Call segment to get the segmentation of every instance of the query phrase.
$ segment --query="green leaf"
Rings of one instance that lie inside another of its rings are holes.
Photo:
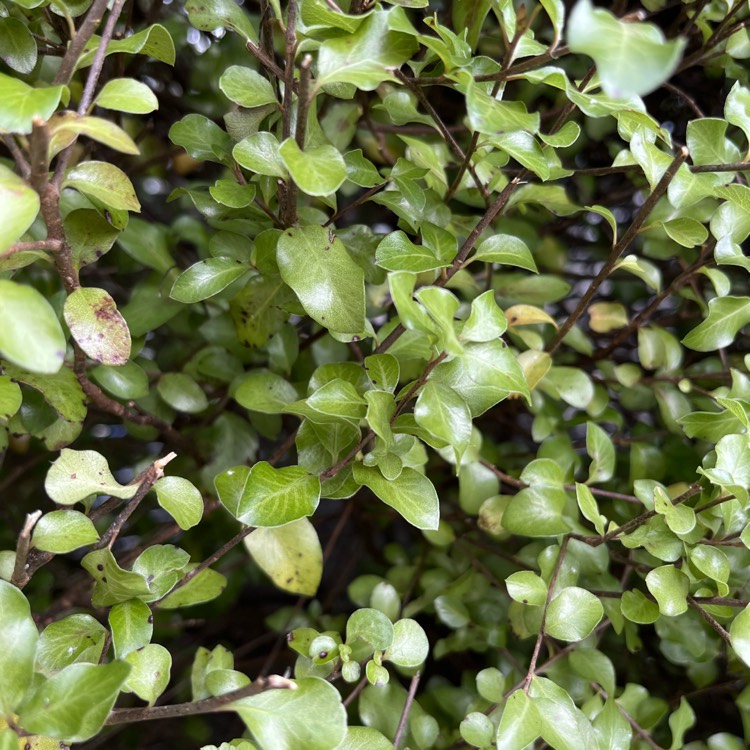
[[[579,409],[586,409],[594,397],[594,386],[588,374],[582,369],[562,366],[560,367],[552,366],[541,382],[540,386],[552,395]]]
[[[213,31],[218,28],[227,28],[237,33],[247,41],[259,41],[255,30],[243,9],[232,0],[214,0],[209,4],[196,0],[188,0],[185,5],[190,23],[196,28],[202,31]]]
[[[383,659],[405,668],[415,668],[421,665],[426,659],[429,653],[429,642],[426,634],[421,625],[412,619],[404,618],[394,623],[392,641],[386,648]]]
[[[459,732],[464,741],[473,746],[482,748],[489,746],[494,737],[495,729],[492,720],[483,713],[474,711],[468,714],[461,722],[459,726]]]
[[[563,510],[568,500],[563,485],[563,475],[559,466],[549,459],[536,459],[526,466],[521,475],[521,480],[530,485],[513,496],[502,517],[502,525],[508,531],[526,536],[552,536],[564,533],[569,530],[568,522],[563,518]]]
[[[344,334],[362,335],[365,329],[365,303],[364,274],[360,266],[351,258],[343,244],[332,231],[320,226],[307,226],[285,230],[278,241],[277,259],[282,278],[295,292],[308,315],[327,329]]]
[[[0,131],[27,135],[31,133],[33,119],[37,117],[43,120],[48,120],[56,109],[65,90],[65,86],[58,86],[34,88],[16,78],[0,73],[0,101],[4,102],[0,113]]]
[[[343,158],[337,148],[329,145],[324,145],[302,151],[293,138],[288,138],[279,145],[279,155],[283,163],[293,180],[303,193],[313,196],[325,196],[335,193],[347,178],[346,166]]]
[[[361,187],[370,188],[383,182],[383,179],[374,164],[364,157],[361,149],[355,149],[344,154],[344,159],[346,167],[348,180]]]
[[[10,17],[2,17],[0,21],[0,58],[12,69],[24,75],[32,72],[36,66],[37,58],[37,45],[29,29],[18,19]]]
[[[248,136],[235,145],[232,151],[232,156],[241,166],[258,174],[287,179],[288,175],[286,168],[279,151],[279,144],[275,136],[267,132],[258,132]]]
[[[465,401],[452,389],[439,383],[427,382],[421,389],[414,408],[414,416],[417,423],[435,437],[451,445],[454,449],[456,463],[460,464],[461,458],[468,447],[472,432],[471,413]]]
[[[21,390],[18,384],[14,382],[5,374],[0,377],[0,424],[5,424],[13,416],[17,413],[22,404],[23,398]]]
[[[96,106],[111,110],[135,114],[146,114],[159,109],[158,98],[146,84],[131,78],[115,78],[107,81],[102,88],[95,100]]]
[[[417,43],[411,35],[389,30],[389,17],[393,14],[395,9],[388,11],[378,9],[366,18],[353,34],[327,40],[320,47],[318,53],[318,77],[316,82],[319,87],[336,83],[350,83],[365,91],[373,91],[381,82],[396,80],[388,69],[400,67],[410,57],[417,47]]]
[[[371,727],[357,726],[348,726],[346,736],[343,741],[337,748],[337,750],[395,750],[393,744],[379,731]]]
[[[208,406],[208,399],[203,389],[191,376],[185,373],[166,373],[158,380],[157,390],[162,399],[173,408],[178,411],[190,414],[196,414],[205,410]]]
[[[64,220],[64,228],[66,239],[72,251],[74,265],[78,269],[96,261],[111,249],[115,241],[120,234],[120,230],[115,227],[96,211],[89,209],[77,209],[69,213]]]
[[[241,184],[233,179],[219,179],[214,185],[209,188],[209,193],[214,200],[223,205],[232,208],[244,208],[252,204],[256,194],[256,187],[252,184]],[[247,255],[242,247],[242,257],[236,259],[239,261],[244,261]],[[214,255],[218,255],[212,247],[211,251]]]
[[[156,492],[159,505],[167,511],[175,520],[181,529],[186,530],[198,524],[202,518],[204,505],[200,491],[187,479],[175,476],[161,478],[154,483],[153,488]]]
[[[58,554],[63,554],[98,541],[99,535],[90,519],[79,511],[67,510],[49,512],[41,517],[34,528],[32,539],[32,545],[38,549]]]
[[[709,301],[709,311],[706,319],[691,331],[681,342],[686,346],[697,351],[711,351],[729,346],[734,340],[739,330],[750,322],[750,297],[741,297],[728,296],[719,298],[715,298]]]
[[[681,217],[661,223],[662,228],[674,241],[685,247],[692,247],[702,244],[708,238],[708,231],[705,225],[695,219],[688,217]]]
[[[75,188],[87,197],[99,201],[110,209],[140,212],[141,206],[135,194],[133,186],[130,180],[122,170],[110,163],[97,161],[86,161],[79,164],[68,173],[62,186]]]
[[[603,429],[593,422],[587,422],[586,450],[592,460],[589,471],[588,483],[601,482],[607,481],[613,476],[615,468],[615,451],[614,446],[609,436]]]
[[[226,96],[233,102],[243,107],[250,108],[278,102],[271,82],[251,68],[234,65],[227,68],[219,79],[219,87]]]
[[[638,624],[650,624],[656,621],[659,617],[659,607],[639,590],[634,590],[630,591],[624,591],[621,600],[621,610],[623,615],[629,620]]]
[[[192,113],[187,115],[170,127],[169,137],[172,142],[186,150],[189,155],[198,160],[205,160],[227,164],[231,164],[231,155],[233,144],[231,137],[221,128],[203,115]]]
[[[49,124],[51,136],[49,146],[49,155],[50,159],[72,144],[78,136],[82,135],[105,145],[114,150],[131,155],[138,155],[140,151],[137,145],[125,131],[114,123],[102,118],[89,116],[80,116],[75,113],[66,112],[53,118]]]
[[[109,606],[137,597],[149,598],[151,594],[148,584],[142,575],[121,568],[108,548],[91,551],[82,559],[81,564],[94,579],[95,583],[92,599],[93,606]]]
[[[143,369],[134,362],[129,362],[121,366],[111,367],[102,365],[92,369],[90,373],[93,380],[115,397],[128,400],[134,400],[146,397],[149,392],[149,384],[148,377]]]
[[[602,537],[605,533],[605,528],[606,518],[600,514],[597,503],[590,489],[586,485],[576,482],[576,494],[577,502],[583,516],[592,523],[593,523],[598,534]]]
[[[400,370],[398,361],[392,354],[376,354],[365,357],[364,368],[367,374],[368,378],[374,389],[386,391],[393,393],[397,387],[400,377]]]
[[[530,133],[520,130],[506,133],[491,137],[490,142],[496,147],[504,151],[519,163],[535,173],[543,180],[547,180],[550,176],[549,164],[538,142]]]
[[[33,373],[54,374],[60,370],[66,351],[66,344],[63,332],[54,310],[46,299],[35,288],[0,278],[0,355],[22,368]]]
[[[378,610],[371,608],[362,608],[356,610],[348,619],[346,629],[346,645],[353,645],[357,640],[361,640],[368,644],[372,650],[385,650],[391,645],[394,635],[394,627],[389,618]]]
[[[270,690],[233,703],[233,707],[248,727],[261,747],[277,750],[327,750],[338,747],[346,733],[346,714],[338,690],[324,680],[316,678],[306,678],[296,681],[297,690]]]
[[[62,738],[68,743],[85,741],[98,734],[111,710],[130,671],[129,665],[118,661],[107,664],[72,664],[40,684],[25,704],[19,720],[25,729],[35,733]]]
[[[486,700],[490,702],[499,702],[503,700],[506,682],[505,677],[501,671],[494,667],[489,667],[478,671],[476,678],[476,684],[479,695]]]
[[[236,259],[225,257],[214,257],[196,263],[181,274],[176,280],[170,292],[171,298],[184,303],[194,303],[211,297],[219,293],[237,279],[247,272],[248,266]]]
[[[656,600],[661,614],[672,617],[682,614],[689,608],[686,599],[689,589],[689,580],[685,573],[673,565],[664,565],[651,570],[646,577],[646,584],[649,590]]]
[[[633,729],[622,714],[613,698],[608,698],[602,710],[594,717],[593,726],[600,747],[605,747],[609,750],[631,750]]]
[[[301,518],[290,523],[274,528],[258,528],[244,540],[245,546],[257,564],[271,579],[277,587],[290,593],[311,597],[317,593],[323,571],[323,557],[321,545],[314,527],[307,518]]]
[[[671,76],[679,62],[686,43],[684,39],[665,40],[663,33],[655,24],[621,21],[608,11],[601,8],[594,8],[589,0],[579,0],[571,12],[567,25],[567,40],[571,51],[589,55],[595,62],[604,92],[609,96],[626,98],[634,95],[639,96],[652,92]]]
[[[534,702],[525,691],[520,689],[513,692],[506,702],[498,729],[496,742],[498,750],[523,750],[540,736],[542,726],[540,717]]]
[[[73,663],[99,663],[109,634],[106,628],[89,614],[73,614],[50,624],[43,630],[39,638],[36,656],[37,663],[43,672],[48,676]]]
[[[336,377],[319,388],[307,398],[306,403],[310,408],[323,415],[333,417],[349,419],[357,423],[365,416],[367,407],[365,401],[357,392],[354,386],[350,382]],[[314,415],[309,415],[310,420],[316,421]]]
[[[110,40],[107,45],[106,56],[123,53],[128,54],[143,54],[170,65],[175,65],[175,48],[171,35],[165,27],[159,24],[154,24],[130,36],[120,39]],[[75,69],[79,70],[92,64],[102,39],[98,36],[94,35],[86,44],[83,55],[78,59]]]
[[[250,526],[267,527],[281,526],[306,516],[312,515],[320,500],[320,480],[297,465],[276,469],[263,460],[250,468],[240,466],[223,472],[216,477],[215,485],[220,501],[236,519]]]
[[[39,211],[40,203],[38,194],[21,179],[5,166],[0,164],[0,252],[8,248],[21,238],[34,221]]]
[[[153,617],[149,605],[138,599],[132,599],[116,604],[111,608],[108,619],[109,624],[112,634],[112,642],[116,658],[120,659],[150,643],[153,631]]]
[[[543,579],[537,574],[530,571],[517,571],[506,578],[505,582],[508,594],[512,599],[523,604],[535,606],[540,606],[545,604],[548,591],[547,586]]]
[[[573,651],[570,656],[570,663],[576,673],[588,680],[600,684],[609,695],[614,694],[616,686],[616,678],[614,666],[609,658],[602,652],[594,648],[580,648]]]
[[[750,604],[736,615],[730,626],[729,631],[732,647],[737,655],[746,665],[750,665]]]
[[[283,308],[293,302],[294,294],[278,275],[268,276],[257,276],[251,279],[244,288],[230,303],[230,312],[234,321],[239,340],[248,346],[255,347],[264,346],[274,334],[278,333],[290,315]]]
[[[628,314],[625,306],[619,303],[597,302],[588,306],[588,313],[590,317],[589,324],[590,329],[597,333],[605,333],[625,327],[628,323]]]
[[[102,364],[115,366],[127,364],[130,355],[131,343],[130,334],[127,324],[118,310],[112,297],[103,289],[78,287],[66,298],[64,309],[64,317],[73,337],[87,355],[93,360]]]
[[[169,684],[172,658],[168,650],[159,644],[148,644],[141,649],[128,653],[123,660],[132,667],[123,688],[134,693],[151,707]]]
[[[375,258],[377,265],[391,271],[408,271],[418,273],[432,270],[450,265],[450,261],[444,261],[437,258],[430,248],[425,245],[416,245],[410,241],[403,231],[397,231],[386,235],[377,247]]]
[[[72,505],[94,495],[103,494],[125,499],[131,499],[137,491],[138,485],[122,485],[117,482],[110,472],[106,459],[100,453],[90,450],[80,451],[64,448],[49,470],[45,482],[45,491],[54,502],[64,505]]]
[[[494,98],[483,90],[481,84],[476,84],[470,76],[466,94],[466,100],[467,112],[471,129],[479,133],[490,135],[503,131],[527,131],[532,134],[538,132],[540,123],[540,116],[538,112],[528,113],[525,103],[516,101],[502,101]]]
[[[219,597],[227,586],[227,579],[221,574],[207,567],[185,585],[180,587],[160,601],[160,609],[172,609],[199,604],[210,601]],[[198,564],[188,564],[182,572],[186,574],[195,568]]]
[[[684,697],[680,697],[680,706],[669,717],[668,721],[670,729],[672,733],[672,743],[669,750],[677,750],[684,746],[683,739],[684,735],[696,722],[696,717],[692,708],[688,702]]]
[[[470,314],[461,330],[459,338],[464,341],[484,342],[496,339],[506,331],[507,327],[506,317],[496,303],[493,290],[489,290],[476,297],[472,302]]]
[[[727,121],[741,129],[750,144],[750,89],[742,85],[738,79],[733,85],[725,101],[725,108],[724,113]]]
[[[404,467],[397,479],[387,480],[377,468],[367,467],[358,462],[353,465],[354,478],[357,482],[368,487],[378,498],[401,514],[408,522],[420,529],[437,529],[439,524],[439,500],[433,484],[429,479],[412,468]]]
[[[5,716],[12,715],[19,705],[31,684],[34,671],[35,654],[37,649],[38,632],[30,613],[29,603],[21,591],[16,586],[0,579],[0,625],[4,646],[0,651],[0,710]]]
[[[279,375],[263,369],[256,369],[244,376],[234,394],[235,400],[242,406],[250,410],[268,414],[278,414],[284,412],[286,406],[299,398],[297,392],[293,385]]]
[[[580,709],[576,707],[569,694],[560,686],[548,679],[537,676],[532,680],[528,695],[533,699],[541,724],[541,737],[550,745],[558,750],[579,750],[584,747],[589,748],[596,747],[594,732],[589,721]]]
[[[573,586],[564,589],[552,599],[548,608],[545,623],[545,632],[552,637],[568,641],[578,641],[587,637],[601,620],[604,613],[602,605],[598,598],[584,589]]]

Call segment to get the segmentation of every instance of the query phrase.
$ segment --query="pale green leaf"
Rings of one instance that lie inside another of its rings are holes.
[[[547,610],[545,625],[545,632],[552,637],[568,641],[578,641],[587,637],[601,620],[604,613],[602,605],[598,598],[584,589],[574,586],[570,586],[559,592],[551,602]]]
[[[0,252],[14,244],[29,228],[39,212],[40,202],[38,194],[23,180],[4,165],[0,164]]]
[[[708,314],[704,321],[694,328],[682,341],[687,347],[699,351],[711,351],[729,346],[734,340],[739,330],[750,322],[750,298],[744,297],[727,296],[710,300]]]
[[[335,193],[347,178],[345,162],[338,149],[328,145],[323,145],[302,151],[294,139],[289,137],[279,145],[279,156],[293,180],[303,193],[313,196],[325,196]]]
[[[0,73],[0,99],[3,103],[0,113],[0,131],[29,135],[32,130],[32,122],[35,117],[47,121],[56,109],[65,90],[65,86],[60,86],[33,88],[17,78]]]
[[[185,303],[194,303],[211,297],[219,293],[237,279],[247,272],[248,266],[236,259],[225,257],[213,257],[196,263],[186,270],[176,279],[169,296],[173,299]]]
[[[688,606],[686,599],[689,588],[689,580],[685,573],[673,565],[664,565],[651,570],[646,577],[646,584],[649,590],[656,600],[662,614],[673,617],[681,614],[687,610]]]
[[[51,511],[41,517],[34,528],[32,539],[32,545],[38,549],[56,554],[63,554],[98,541],[99,536],[93,524],[89,518],[79,511],[67,510]]]
[[[12,715],[22,701],[27,690],[30,686],[34,672],[34,664],[38,638],[38,632],[30,613],[30,606],[24,595],[16,586],[0,579],[0,633],[2,633],[3,647],[0,651],[0,710],[5,715]]]
[[[184,531],[198,524],[202,518],[204,505],[200,491],[187,479],[175,476],[161,478],[154,483],[153,488],[156,492],[159,505],[169,513]]]
[[[96,105],[105,109],[135,114],[147,114],[159,108],[158,99],[152,91],[146,84],[131,78],[115,78],[107,81],[102,88],[95,101]]]
[[[63,184],[76,189],[87,197],[100,202],[109,209],[132,211],[140,212],[141,207],[130,180],[122,170],[110,163],[97,161],[85,161],[78,165],[69,172]]]

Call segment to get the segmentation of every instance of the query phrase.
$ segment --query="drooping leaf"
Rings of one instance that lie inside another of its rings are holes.
[[[0,355],[22,368],[33,373],[53,374],[59,371],[66,353],[66,344],[63,332],[54,310],[46,299],[33,287],[0,278]]]
[[[75,188],[85,196],[101,202],[104,206],[110,209],[140,212],[141,206],[137,198],[131,181],[121,169],[107,162],[95,161],[86,161],[79,164],[68,173],[63,186]]]
[[[151,707],[169,684],[172,659],[170,652],[159,644],[152,643],[129,653],[124,658],[124,662],[130,665],[131,669],[123,688],[134,693]]]
[[[174,43],[172,37],[166,27],[160,24],[155,24],[122,39],[109,40],[106,50],[106,56],[117,54],[143,54],[170,65],[174,65],[176,56]],[[94,35],[85,45],[83,54],[78,58],[76,69],[82,69],[92,64],[101,42],[100,36]]]
[[[314,527],[307,518],[301,518],[290,523],[273,528],[258,528],[244,540],[245,546],[261,569],[269,576],[276,586],[285,591],[304,596],[314,596],[317,591],[323,571],[323,554],[319,539]]]
[[[31,616],[29,603],[23,593],[16,586],[0,579],[0,629],[5,647],[0,650],[0,709],[4,715],[12,715],[22,701],[27,690],[30,687],[34,672],[34,663],[38,637],[37,629]]]
[[[121,659],[128,654],[145,646],[150,642],[153,631],[153,618],[150,607],[141,600],[134,598],[114,605],[110,611],[108,620],[112,636],[112,641],[116,658]]]

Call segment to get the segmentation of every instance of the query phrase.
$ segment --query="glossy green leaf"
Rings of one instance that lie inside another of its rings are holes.
[[[54,310],[46,299],[33,287],[0,278],[0,354],[9,361],[32,373],[51,374],[59,371],[66,353],[66,344],[63,332]]]
[[[243,466],[230,469],[218,475],[215,480],[216,491],[222,504],[238,520],[250,526],[274,527],[283,525],[312,514],[317,506],[320,498],[320,481],[297,465],[276,469],[263,460],[249,469]]]
[[[585,371],[577,368],[561,366],[560,367],[552,366],[541,383],[542,388],[548,388],[550,393],[577,408],[585,409],[594,397],[594,389],[592,381]]]
[[[605,526],[606,518],[600,514],[597,503],[590,489],[585,485],[580,483],[576,483],[576,497],[579,508],[583,516],[593,524],[598,534],[603,536],[605,532]]]
[[[479,261],[496,263],[520,267],[537,273],[537,268],[530,250],[524,241],[512,235],[496,234],[481,242],[471,259]]]
[[[52,158],[64,149],[71,145],[81,135],[103,144],[116,151],[131,155],[138,155],[140,151],[137,145],[125,131],[114,123],[102,118],[89,116],[79,116],[74,113],[65,113],[55,116],[50,124],[51,136],[49,146],[49,157]]]
[[[405,668],[415,668],[422,664],[428,656],[429,650],[429,641],[423,628],[414,619],[404,618],[396,621],[393,627],[393,638],[384,655],[384,659]]]
[[[607,481],[613,476],[615,468],[615,451],[613,443],[609,436],[603,429],[593,422],[587,422],[586,449],[592,460],[589,469],[589,476],[587,481],[590,483]]]
[[[256,187],[252,184],[241,184],[233,179],[219,179],[214,185],[209,188],[209,192],[212,198],[219,203],[230,208],[244,208],[252,204],[256,194]],[[238,261],[244,261],[247,255],[243,252],[241,258],[237,258]],[[212,248],[212,251],[217,258],[216,253]]]
[[[132,598],[139,597],[149,598],[151,593],[148,585],[143,576],[135,572],[121,568],[108,548],[103,548],[89,553],[82,559],[81,565],[94,578],[95,584],[91,602],[95,606],[108,606],[127,601]]]
[[[66,239],[72,251],[75,268],[80,268],[96,261],[111,249],[115,241],[120,234],[120,230],[94,210],[88,209],[77,209],[69,213],[64,220],[64,228]]]
[[[508,594],[513,600],[526,604],[536,606],[545,605],[547,594],[547,585],[541,577],[531,571],[517,571],[506,578],[505,582]]]
[[[475,747],[488,747],[494,738],[495,730],[492,720],[483,713],[474,711],[468,714],[461,722],[459,726],[459,732],[464,741]]]
[[[307,398],[306,404],[316,412],[322,415],[350,419],[358,423],[365,415],[367,406],[365,401],[357,392],[354,386],[345,380],[336,377],[319,388]],[[310,414],[309,418],[315,421],[315,417]]]
[[[5,104],[0,112],[0,131],[29,135],[32,130],[32,121],[36,117],[47,121],[57,108],[65,90],[63,86],[42,87],[34,88],[15,77],[0,73],[0,99]]]
[[[418,424],[436,438],[449,444],[454,448],[456,462],[460,464],[461,458],[468,447],[472,432],[471,413],[466,403],[454,390],[441,384],[428,381],[421,389],[414,407],[414,416]]]
[[[279,156],[292,179],[302,192],[312,196],[325,196],[335,193],[345,180],[347,176],[345,163],[339,151],[331,145],[324,145],[309,149],[301,150],[293,138],[288,138],[279,145]]]
[[[63,554],[98,541],[99,535],[90,519],[79,511],[67,510],[51,511],[41,517],[34,528],[32,539],[32,545],[38,549],[58,554]]]
[[[400,374],[400,370],[398,361],[392,354],[374,354],[365,358],[364,367],[371,384],[377,390],[383,390],[393,393],[398,385]]]
[[[109,636],[107,629],[89,614],[78,613],[70,615],[47,625],[40,635],[36,654],[37,664],[46,675],[50,675],[73,663],[99,663],[103,652],[106,640]]]
[[[180,275],[176,280],[170,293],[171,298],[184,303],[194,303],[211,297],[219,293],[234,281],[247,272],[248,267],[239,261],[232,258],[220,257],[214,257],[194,264]]]
[[[0,424],[5,424],[18,411],[21,406],[23,399],[21,390],[18,384],[13,381],[5,374],[0,377]]]
[[[120,168],[106,162],[96,161],[86,161],[79,164],[68,173],[63,186],[75,188],[87,197],[99,201],[106,207],[110,209],[140,212],[141,207],[130,180]]]
[[[287,405],[296,400],[298,395],[294,386],[278,374],[262,369],[256,369],[246,375],[241,381],[235,392],[234,397],[239,404],[250,410],[268,414],[275,414],[282,413]]]
[[[199,523],[203,514],[204,503],[200,492],[194,484],[183,477],[171,476],[161,478],[154,483],[153,488],[156,492],[159,505],[169,513],[183,530],[191,528]]]
[[[116,366],[126,364],[130,356],[131,342],[129,330],[112,297],[103,289],[79,287],[66,298],[64,309],[64,317],[73,337],[82,349],[91,359],[102,364]]]
[[[623,716],[614,699],[610,698],[605,703],[604,707],[595,717],[592,723],[594,730],[601,747],[605,747],[611,750],[631,750],[633,730],[627,719]]]
[[[746,665],[750,664],[750,605],[748,605],[737,614],[730,625],[729,631],[732,647],[737,655]]]
[[[510,696],[505,705],[498,729],[496,741],[498,750],[523,750],[540,736],[542,726],[540,718],[534,702],[524,690],[516,690]]]
[[[361,640],[368,644],[373,650],[386,650],[391,644],[394,637],[394,626],[386,615],[374,608],[362,608],[356,610],[348,619],[346,629],[346,643],[351,646],[355,641]]]
[[[540,116],[538,112],[531,113],[527,112],[525,104],[521,102],[511,101],[504,101],[493,98],[471,79],[467,89],[466,103],[470,126],[475,132],[492,135],[502,131],[517,131],[524,130],[534,134],[539,130]]]
[[[670,220],[662,223],[662,227],[667,234],[676,242],[685,247],[692,247],[704,243],[708,236],[708,231],[704,224],[696,220],[689,217],[681,217],[681,218]]]
[[[358,462],[353,465],[354,477],[357,482],[366,486],[381,500],[399,513],[411,524],[422,529],[437,529],[439,522],[439,502],[434,486],[428,478],[413,469],[405,467],[395,480],[387,480],[377,468],[367,467]]]
[[[738,127],[743,131],[749,143],[750,141],[750,90],[739,81],[736,80],[726,99],[724,112],[726,119],[729,123]]]
[[[609,695],[614,694],[616,683],[615,669],[610,659],[602,652],[593,648],[580,648],[573,651],[570,656],[571,665],[578,674],[586,679],[600,684]]]
[[[587,637],[601,620],[604,614],[602,605],[598,598],[586,590],[575,586],[571,586],[564,589],[552,599],[547,610],[545,625],[545,632],[552,637],[568,641],[578,641]]]
[[[183,147],[194,159],[225,163],[231,163],[231,155],[233,144],[231,137],[215,123],[204,116],[196,113],[191,113],[172,125],[169,131],[169,139],[177,145]]]
[[[68,742],[83,742],[97,734],[105,722],[130,671],[130,665],[118,661],[107,664],[72,664],[37,686],[30,698],[24,705],[20,720],[23,726],[31,732],[63,738]]]
[[[449,262],[444,262],[435,256],[431,249],[424,244],[418,245],[411,242],[403,231],[389,233],[379,244],[376,251],[376,261],[379,266],[391,271],[408,271],[417,273],[424,272],[449,265]]]
[[[32,681],[38,637],[37,627],[31,617],[29,603],[18,587],[0,579],[0,630],[6,647],[0,650],[0,710],[6,715],[12,715],[21,702]]]
[[[278,140],[269,132],[258,132],[248,136],[235,145],[232,151],[232,155],[238,164],[258,174],[286,179],[288,175],[286,168],[280,154]]]
[[[65,448],[60,454],[48,471],[45,483],[45,491],[54,502],[64,505],[71,505],[77,502],[81,502],[92,495],[110,495],[127,500],[134,496],[138,488],[138,484],[122,485],[112,476],[106,459],[99,453],[91,450],[79,451]]]
[[[32,72],[37,63],[37,45],[29,29],[18,19],[10,17],[2,17],[0,21],[0,58],[12,69],[22,74],[28,74]]]
[[[314,527],[307,518],[301,518],[290,523],[273,528],[258,528],[244,540],[245,546],[257,564],[281,590],[304,596],[314,596],[320,583],[323,567],[323,557],[321,545]]]
[[[649,590],[656,600],[661,613],[671,617],[679,615],[686,611],[688,607],[686,599],[689,588],[689,580],[685,573],[673,565],[664,565],[651,570],[646,577],[646,584]]]
[[[234,65],[226,69],[219,80],[219,86],[223,93],[233,102],[243,107],[249,108],[261,106],[265,104],[277,103],[275,92],[269,80],[250,68]]]
[[[697,351],[710,351],[728,346],[733,342],[739,330],[750,322],[750,298],[742,297],[727,296],[710,300],[708,314],[704,321],[694,328],[682,341],[688,347]]]
[[[165,373],[158,381],[157,390],[162,399],[173,408],[179,411],[191,414],[200,413],[208,407],[208,400],[204,391],[196,381],[189,375],[185,373]]]
[[[135,114],[147,114],[159,108],[158,99],[146,84],[131,78],[115,78],[107,81],[102,88],[95,101],[96,105],[105,109]]]
[[[320,226],[306,226],[284,230],[278,242],[277,259],[282,278],[295,292],[308,315],[327,329],[344,334],[361,335],[365,328],[365,311],[364,274],[360,266],[351,258],[343,244],[332,231]]]
[[[150,707],[163,692],[169,683],[172,662],[172,658],[168,650],[159,644],[147,644],[143,648],[128,653],[124,658],[124,662],[131,666],[131,670],[125,683],[123,689],[134,692],[138,697],[147,702]]]
[[[39,212],[40,203],[38,194],[8,168],[0,164],[0,251],[5,250],[16,242],[29,228]]]
[[[572,51],[586,54],[594,58],[605,94],[616,97],[628,97],[634,95],[645,95],[656,89],[672,75],[680,60],[686,42],[681,39],[666,41],[660,28],[653,24],[621,21],[608,11],[601,8],[594,8],[590,0],[578,0],[570,15],[567,26],[567,42]]]
[[[494,667],[489,667],[478,671],[476,679],[477,690],[480,696],[486,700],[492,702],[499,702],[503,699],[506,681],[502,672],[498,669]]]
[[[174,609],[209,602],[219,597],[227,586],[227,578],[213,569],[208,568],[203,570],[186,584],[172,592],[160,601],[160,609]],[[185,574],[195,568],[197,564],[190,564],[183,570]]]
[[[346,736],[343,741],[337,748],[337,750],[394,750],[393,744],[379,731],[370,727],[358,726],[348,726]]]
[[[316,678],[308,678],[297,681],[297,690],[270,690],[234,703],[235,709],[262,747],[277,750],[328,750],[339,746],[346,733],[346,712],[337,689],[324,680]]]
[[[108,392],[119,399],[133,400],[146,397],[149,392],[149,384],[148,377],[143,369],[137,364],[131,361],[123,365],[114,367],[102,365],[94,368],[90,371],[92,379]]]
[[[106,56],[119,53],[132,54],[143,54],[170,65],[174,65],[176,56],[174,43],[168,30],[162,24],[154,24],[125,38],[110,40],[106,49]],[[80,69],[92,65],[101,41],[100,37],[94,35],[88,42],[84,48],[84,52],[78,60],[76,68]]]
[[[596,743],[593,730],[589,721],[581,710],[577,708],[569,694],[561,687],[549,679],[537,676],[532,680],[528,695],[533,699],[541,724],[541,736],[550,745],[561,750],[576,750],[582,747],[595,747]]]
[[[111,608],[108,619],[112,635],[112,642],[116,658],[120,659],[150,643],[153,631],[153,618],[149,605],[138,599],[132,599],[116,604]]]
[[[222,27],[230,29],[240,35],[247,41],[257,41],[259,37],[243,9],[231,0],[214,0],[208,5],[198,0],[188,0],[185,6],[190,23],[196,28],[205,31],[211,31]]]

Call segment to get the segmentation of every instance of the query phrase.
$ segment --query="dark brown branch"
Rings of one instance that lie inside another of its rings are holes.
[[[31,171],[30,167],[23,153],[15,141],[12,135],[6,134],[8,135],[2,135],[2,140],[10,152],[21,175],[25,179],[30,179]]]
[[[607,260],[582,297],[574,311],[570,314],[558,331],[548,349],[550,354],[556,350],[577,321],[585,311],[601,285],[613,271],[617,261],[630,245],[637,235],[639,230],[659,200],[666,191],[679,168],[688,157],[688,150],[683,147],[674,158],[657,185],[639,210],[629,227],[612,250]]]
[[[53,81],[54,85],[62,84],[67,85],[70,81],[79,58],[86,44],[93,35],[101,23],[108,5],[108,0],[95,0],[81,26],[76,33],[70,44]]]
[[[307,119],[309,108],[311,104],[310,90],[311,68],[313,61],[311,54],[306,54],[303,59],[300,65],[300,72],[299,91],[297,101],[297,116],[295,134],[295,139],[300,150],[304,150]]]
[[[37,240],[39,241],[18,242],[8,248],[4,251],[0,253],[0,258],[5,258],[18,253],[32,251],[48,251],[53,252],[57,251],[62,247],[62,243],[56,240]]]
[[[387,186],[388,182],[384,182],[369,189],[353,201],[340,209],[327,220],[323,226],[329,226],[350,210],[364,203]]]
[[[30,514],[27,514],[25,521],[17,541],[15,562],[12,576],[10,582],[20,588],[24,587],[33,572],[29,572],[29,567],[28,562],[31,537],[34,527],[42,514],[42,510],[38,510]]]
[[[394,736],[393,745],[398,750],[398,748],[404,733],[411,708],[413,704],[420,680],[420,672],[416,672],[412,678],[403,710]]]
[[[284,72],[269,55],[266,54],[259,46],[248,40],[246,44],[247,49],[252,53],[268,72],[278,80],[284,80]]]
[[[297,690],[297,685],[292,680],[276,675],[271,675],[267,677],[262,677],[245,686],[221,695],[194,702],[170,705],[124,709],[114,709],[104,723],[109,726],[120,724],[171,718],[233,710],[232,703],[251,696],[257,695],[268,690],[280,689]]]
[[[710,615],[699,603],[695,598],[688,596],[687,600],[690,605],[697,610],[700,615],[708,624],[721,638],[727,646],[731,646],[731,639],[729,633],[719,624],[717,620]]]

